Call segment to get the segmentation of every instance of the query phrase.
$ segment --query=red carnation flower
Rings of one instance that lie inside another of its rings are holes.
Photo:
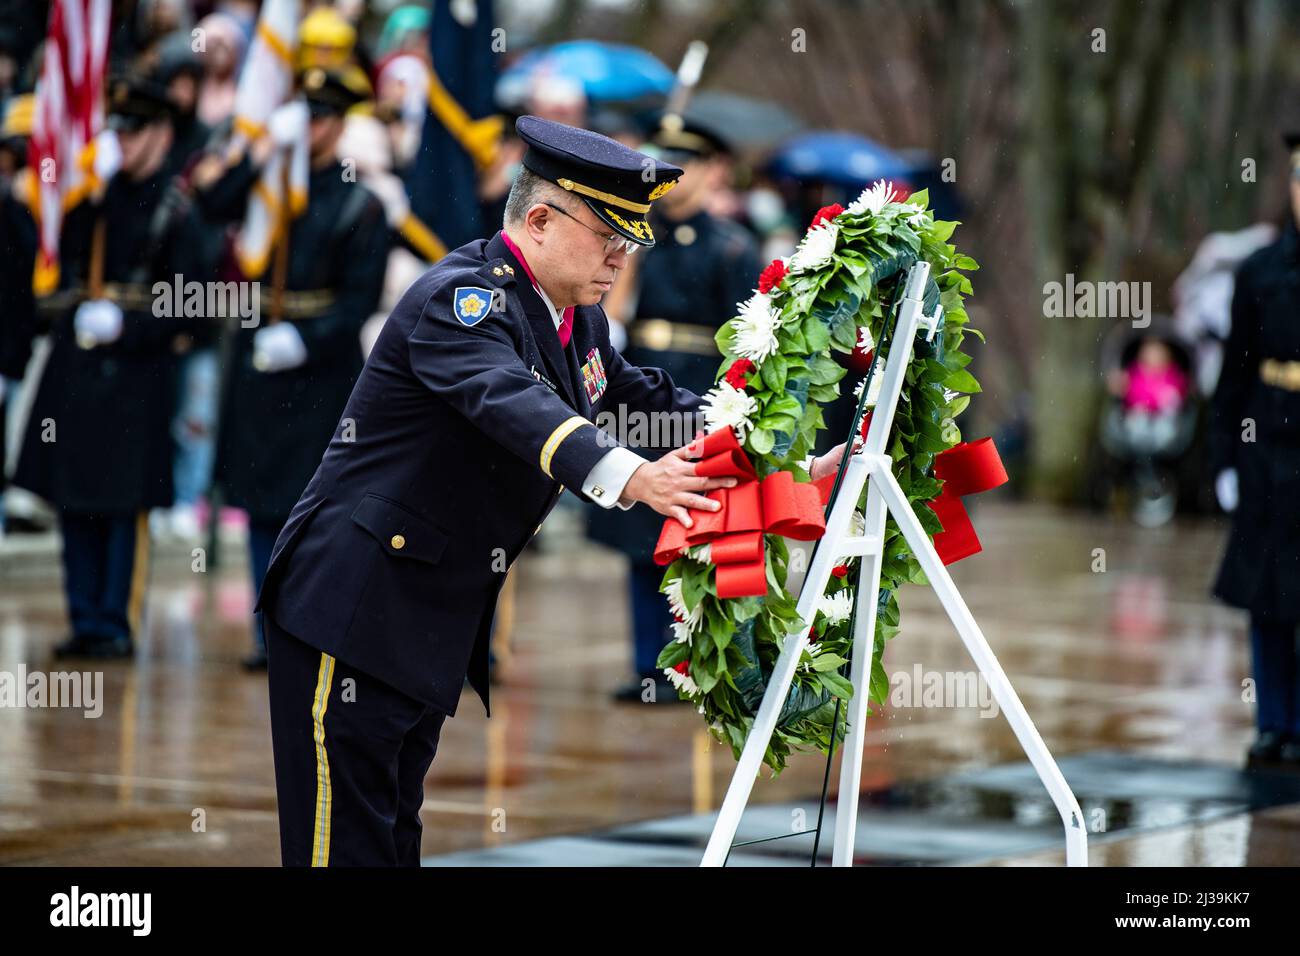
[[[834,567],[831,572],[832,575],[838,578],[843,578],[847,576],[849,569],[847,565],[843,564]]]
[[[755,371],[756,367],[749,358],[739,358],[729,367],[724,376],[724,380],[735,389],[744,390],[748,383],[745,374]]]
[[[867,408],[864,413],[860,428],[860,434],[865,441],[874,409],[875,408]]]
[[[684,675],[689,675],[689,660],[683,660],[672,669]]]
[[[819,209],[813,218],[809,228],[814,228],[824,221],[830,221],[844,211],[844,207],[839,204],[833,204]]]
[[[758,285],[758,291],[764,294],[768,293],[779,284],[786,274],[786,264],[780,259],[774,259],[760,274]]]

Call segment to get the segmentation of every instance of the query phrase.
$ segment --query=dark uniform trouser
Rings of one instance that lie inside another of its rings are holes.
[[[1300,739],[1300,653],[1297,649],[1297,632],[1300,622],[1252,613],[1249,628],[1252,650],[1252,671],[1256,682],[1257,728],[1260,732],[1278,732]]]
[[[63,547],[64,582],[72,631],[75,636],[90,640],[131,638],[138,627],[148,568],[147,512],[107,515],[62,511],[59,516]]]
[[[422,828],[419,814],[425,776],[436,752],[445,714],[296,639],[263,612],[263,625],[267,647],[271,726],[279,814],[282,862],[286,866],[366,865],[375,866],[419,866]]]
[[[665,597],[659,590],[665,569],[656,565],[633,562],[629,569],[629,590],[634,642],[634,666],[640,678],[652,677],[658,680],[666,680],[661,670],[656,666],[659,655],[665,646],[673,640],[671,628],[673,617]]]
[[[280,531],[287,520],[287,517],[270,521],[250,519],[248,535],[249,554],[254,596],[259,594],[265,579],[276,540]],[[260,612],[254,615],[253,643],[265,653],[265,645],[263,631],[260,620],[263,615]]]

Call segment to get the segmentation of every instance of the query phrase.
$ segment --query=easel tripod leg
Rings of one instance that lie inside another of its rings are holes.
[[[1007,718],[1017,738],[1052,799],[1065,827],[1067,866],[1087,866],[1087,839],[1082,812],[1073,794],[970,611],[960,594],[887,464],[873,468],[872,487],[878,487],[889,510],[909,544],[940,601],[981,673],[988,682],[997,703]]]

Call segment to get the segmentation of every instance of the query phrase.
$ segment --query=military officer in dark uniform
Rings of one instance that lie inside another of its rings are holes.
[[[0,301],[3,305],[0,315],[0,494],[4,492],[6,469],[6,429],[8,406],[26,373],[36,326],[32,279],[37,243],[36,223],[30,208],[37,190],[33,173],[26,165],[34,111],[34,94],[11,97],[5,106],[3,121],[0,125]],[[0,530],[6,517],[0,508]]]
[[[1296,317],[1300,296],[1300,132],[1285,137],[1290,153],[1290,212],[1278,241],[1248,257],[1238,270],[1232,304],[1231,327],[1212,407],[1211,456],[1220,503],[1232,514],[1231,534],[1212,592],[1229,605],[1248,610],[1257,710],[1257,737],[1247,755],[1252,763],[1280,764],[1300,771],[1300,657],[1297,653],[1297,624],[1300,620],[1300,324]]]
[[[129,657],[143,600],[148,558],[147,510],[171,505],[173,447],[169,426],[175,398],[176,349],[194,322],[157,305],[153,284],[202,267],[190,259],[197,222],[165,165],[171,142],[171,108],[163,89],[146,78],[131,75],[109,83],[109,126],[117,132],[123,158],[100,202],[84,201],[66,213],[61,234],[59,288],[37,302],[39,318],[50,326],[54,342],[35,399],[14,481],[55,504],[59,510],[66,592],[73,635],[55,649],[59,656]],[[93,262],[102,262],[102,274],[92,277]]]
[[[692,524],[688,508],[717,509],[704,493],[733,481],[696,476],[687,447],[651,463],[613,440],[593,424],[601,409],[620,403],[636,410],[695,413],[701,400],[660,370],[633,367],[610,345],[607,318],[598,304],[635,248],[656,240],[645,215],[653,201],[673,187],[682,171],[593,133],[525,115],[515,126],[529,148],[507,204],[504,230],[454,250],[414,283],[398,302],[376,342],[342,416],[355,423],[355,441],[336,431],[322,462],[279,536],[260,598],[270,658],[269,685],[283,861],[287,864],[419,864],[423,783],[445,719],[455,714],[466,675],[490,714],[486,640],[499,590],[511,566],[567,486],[580,499],[608,507],[640,501]]]
[[[378,307],[388,252],[388,231],[380,199],[345,173],[335,149],[344,124],[344,113],[367,96],[354,71],[311,66],[298,77],[306,103],[299,134],[309,136],[311,165],[305,211],[291,222],[287,245],[287,262],[282,261],[283,291],[278,293],[275,258],[286,250],[274,250],[261,286],[261,322],[239,327],[219,416],[215,476],[229,503],[248,511],[250,558],[254,590],[260,590],[275,539],[319,463],[362,366],[360,328]],[[240,218],[260,172],[255,158],[247,153],[200,193],[200,200],[213,219]],[[254,651],[243,663],[249,669],[264,668],[267,660],[261,628],[254,624]],[[301,102],[282,107],[290,122]],[[343,440],[351,440],[352,426],[343,422]],[[280,316],[272,315],[278,297]]]
[[[705,207],[710,191],[723,185],[730,172],[729,146],[718,132],[698,122],[671,113],[663,117],[648,149],[685,170],[681,185],[655,205],[651,220],[658,242],[630,272],[637,286],[628,329],[627,361],[634,364],[664,368],[680,385],[701,395],[713,386],[721,358],[714,339],[717,330],[737,314],[737,304],[753,294],[761,267],[757,243],[741,225],[712,215]],[[589,536],[621,551],[629,558],[629,603],[632,621],[635,679],[614,693],[616,700],[642,701],[650,679],[656,683],[654,702],[683,700],[656,666],[659,653],[671,639],[672,617],[660,588],[664,569],[654,564],[652,554],[664,518],[648,507],[638,506],[625,513],[598,511],[589,516]],[[634,446],[646,457],[658,457],[672,446],[644,444]]]

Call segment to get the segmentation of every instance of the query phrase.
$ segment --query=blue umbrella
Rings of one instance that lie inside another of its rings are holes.
[[[850,187],[860,187],[880,179],[905,178],[919,169],[916,163],[860,135],[836,131],[818,131],[797,136],[783,144],[774,154],[768,166],[773,175],[798,180],[821,180]]]
[[[524,101],[529,90],[539,78],[547,74],[569,79],[581,85],[590,103],[632,101],[650,97],[665,96],[672,90],[675,80],[674,73],[650,53],[635,47],[587,40],[563,42],[527,53],[502,75],[497,87],[497,98],[503,105],[515,105]]]

